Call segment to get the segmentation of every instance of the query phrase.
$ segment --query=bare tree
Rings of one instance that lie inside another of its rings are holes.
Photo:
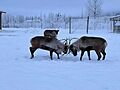
[[[95,18],[101,15],[102,11],[102,0],[87,0],[87,15],[88,15]]]

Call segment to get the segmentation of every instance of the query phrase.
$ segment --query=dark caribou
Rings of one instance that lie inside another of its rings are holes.
[[[67,41],[66,43],[59,42],[61,41],[56,38],[48,38],[50,39],[43,37],[45,36],[35,36],[37,37],[33,37],[30,42],[31,42],[30,53],[31,51],[31,60],[34,56],[34,52],[39,48],[45,50],[50,51],[50,55],[51,61],[53,59],[52,56],[53,56],[53,52],[55,52],[57,55],[59,60],[59,54],[61,54],[63,52],[65,55],[67,53],[68,49]]]
[[[101,52],[103,56],[103,61],[105,58],[106,54],[105,50],[107,45],[107,41],[104,39],[100,37],[92,37],[84,36],[82,37],[73,43],[71,44],[69,48],[70,48],[70,50],[74,56],[76,56],[78,51],[82,50],[81,51],[81,54],[80,59],[81,61],[85,51],[87,51],[89,59],[90,60],[91,60],[90,56],[90,52],[91,50],[95,50],[96,53],[98,57],[98,60],[102,59],[101,58]]]

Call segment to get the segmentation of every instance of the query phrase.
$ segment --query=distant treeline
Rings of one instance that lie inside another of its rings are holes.
[[[69,28],[69,16],[63,15],[59,13],[55,14],[53,13],[51,13],[47,15],[45,14],[41,14],[37,16],[26,16],[20,15],[14,16],[16,15],[11,15],[7,14],[3,15],[3,27],[6,28],[31,28],[29,27],[36,28],[43,28],[41,29],[48,28],[62,28],[66,29]],[[90,17],[90,20],[89,29],[102,29],[110,27],[110,23],[109,16],[104,16],[102,17],[98,17],[94,19],[95,18]],[[78,17],[82,17],[79,19],[72,19],[71,23],[72,25],[72,29],[81,29],[85,30],[86,29],[86,25],[87,17],[83,17],[83,15]]]
[[[15,28],[26,28],[30,27],[37,28],[67,28],[68,22],[68,17],[64,15],[59,14],[61,13],[53,14],[55,13],[50,13],[49,15],[45,15],[44,13],[44,15],[34,16],[25,16],[19,15],[15,16],[6,14],[6,15],[3,16],[3,27],[8,28],[10,27]]]

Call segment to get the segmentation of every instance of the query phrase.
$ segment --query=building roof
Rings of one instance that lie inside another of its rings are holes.
[[[1,13],[5,13],[7,12],[1,11],[0,12]]]
[[[109,19],[112,21],[120,21],[120,15],[116,15],[118,16],[113,16]]]

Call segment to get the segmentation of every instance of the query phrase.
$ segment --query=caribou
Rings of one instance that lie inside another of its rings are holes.
[[[65,54],[67,54],[68,49],[67,40],[65,40],[65,43],[63,43],[59,40],[56,38],[47,38],[43,36],[36,36],[32,38],[30,42],[31,44],[30,50],[31,56],[31,60],[34,56],[34,52],[39,48],[45,50],[50,51],[50,57],[52,61],[53,57],[51,56],[53,56],[53,52],[55,52],[57,55],[58,59],[60,59],[59,54],[61,54],[63,52]]]
[[[71,46],[69,46],[70,52],[72,52],[72,53],[75,57],[77,54],[77,52],[81,51],[81,54],[80,59],[81,61],[85,51],[87,51],[89,59],[90,60],[91,60],[90,56],[90,52],[91,50],[95,50],[96,53],[98,57],[98,60],[102,59],[101,58],[101,52],[103,56],[102,60],[103,59],[104,61],[106,54],[105,50],[107,46],[107,41],[104,39],[100,37],[94,37],[84,36],[80,38],[76,41],[69,45]]]
[[[45,30],[44,32],[44,36],[47,38],[56,38],[56,37],[58,34],[59,30]]]

